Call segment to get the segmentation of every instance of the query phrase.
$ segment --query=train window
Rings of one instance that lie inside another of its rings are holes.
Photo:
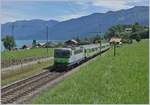
[[[75,50],[74,53],[75,55],[80,53],[83,52],[83,49],[78,49],[80,50]]]
[[[54,57],[59,57],[66,58],[70,57],[71,53],[69,50],[55,50],[54,55]]]
[[[102,46],[102,48],[105,48],[105,46]]]
[[[92,48],[92,51],[95,51],[95,48]]]
[[[94,51],[94,48],[92,48],[92,51]]]

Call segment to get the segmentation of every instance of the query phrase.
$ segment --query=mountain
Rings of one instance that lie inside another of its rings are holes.
[[[53,20],[46,21],[38,19],[34,19],[32,20],[27,20],[29,21],[25,20],[23,21],[9,22],[5,24],[2,24],[1,27],[2,38],[6,35],[12,35],[17,39],[45,39],[43,38],[47,36],[43,36],[46,34],[46,29],[47,25],[49,29],[50,28],[60,22]],[[13,30],[15,31],[12,31]]]
[[[107,31],[107,29],[114,25],[119,24],[132,24],[136,22],[137,22],[143,25],[147,25],[148,27],[149,21],[149,7],[145,6],[136,6],[134,7],[129,9],[116,11],[110,11],[106,13],[96,13],[78,18],[60,22],[54,21],[45,21],[39,20],[23,21],[15,22],[14,24],[16,25],[14,30],[14,34],[16,38],[21,39],[45,39],[46,37],[45,32],[46,34],[46,29],[45,27],[47,23],[49,26],[48,32],[49,34],[49,39],[56,40],[62,40],[69,39],[75,37],[85,37],[89,35],[93,35],[94,31],[95,32],[101,31],[103,33]],[[2,25],[2,36],[7,35],[5,34],[10,34],[12,25],[12,23],[7,23]]]

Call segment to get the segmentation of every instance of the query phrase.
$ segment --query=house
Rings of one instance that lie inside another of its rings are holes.
[[[35,46],[38,47],[45,47],[45,44],[47,43],[39,43]]]
[[[15,48],[10,49],[13,51],[17,51],[19,49],[15,47]]]
[[[31,49],[32,47],[32,45],[24,45],[23,44],[22,49]]]
[[[73,39],[71,40],[69,40],[65,42],[65,45],[72,46],[80,44],[75,40]]]
[[[122,39],[117,37],[112,37],[109,42],[110,42],[110,44],[116,43],[117,44],[122,44],[121,40],[122,42]]]

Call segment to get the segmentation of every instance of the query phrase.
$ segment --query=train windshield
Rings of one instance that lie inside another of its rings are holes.
[[[55,50],[54,56],[57,57],[65,58],[69,58],[71,53],[70,52],[69,50],[62,50],[56,49],[58,50]]]

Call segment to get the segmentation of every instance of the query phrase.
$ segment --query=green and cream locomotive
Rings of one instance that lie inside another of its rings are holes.
[[[77,47],[73,47],[59,48],[54,49],[54,67],[60,69],[58,70],[63,70],[67,68],[70,68],[81,63],[82,62],[97,55],[102,52],[107,50],[107,48],[108,50],[110,46],[109,43],[105,43],[100,46],[100,44],[94,44],[86,45],[82,45]]]

